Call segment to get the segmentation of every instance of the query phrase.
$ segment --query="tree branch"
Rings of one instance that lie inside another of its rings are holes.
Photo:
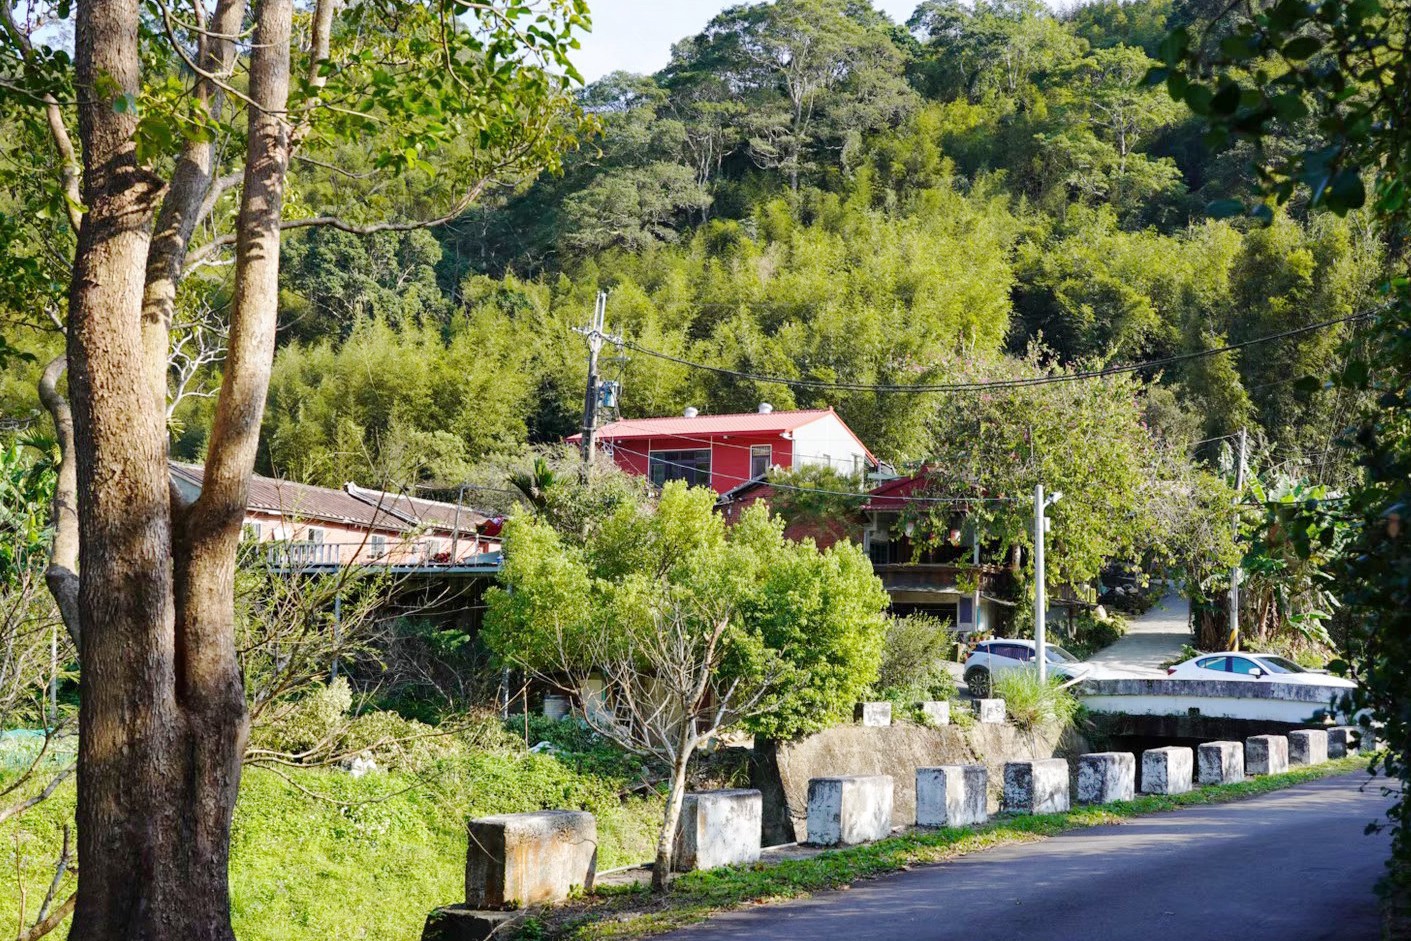
[[[82,222],[82,203],[79,185],[81,168],[72,140],[64,123],[61,107],[52,94],[46,93],[41,97],[45,108],[46,120],[63,168],[62,181],[67,213],[73,231],[77,234]],[[27,62],[33,58],[33,48],[28,37],[19,28],[14,19],[9,0],[0,1],[0,23]]]
[[[53,503],[52,520],[54,535],[50,550],[50,560],[45,575],[46,584],[54,598],[65,626],[76,647],[80,647],[81,619],[78,597],[79,527],[77,512],[77,470],[74,446],[74,425],[70,405],[57,388],[59,379],[66,369],[66,357],[60,354],[51,361],[41,375],[38,386],[39,396],[52,418],[60,451],[60,461]]]

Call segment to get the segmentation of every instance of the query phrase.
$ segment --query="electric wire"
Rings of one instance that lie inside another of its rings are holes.
[[[888,394],[985,391],[995,389],[1024,388],[1093,379],[1163,367],[1305,334],[1346,323],[1366,320],[1376,316],[1377,311],[1368,311],[1303,326],[1278,333],[1227,344],[1209,349],[1174,355],[1132,364],[1116,365],[1064,374],[999,380],[949,383],[894,383],[872,384],[774,376],[700,363],[643,346],[631,340],[624,340],[621,346],[642,354],[692,368],[747,381],[803,388]]]

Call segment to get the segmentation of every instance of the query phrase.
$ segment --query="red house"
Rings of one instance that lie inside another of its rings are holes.
[[[617,420],[597,430],[597,443],[624,471],[644,476],[659,486],[673,479],[683,479],[694,485],[708,486],[723,494],[749,481],[763,478],[771,467],[795,469],[811,465],[830,466],[843,473],[862,473],[876,468],[877,460],[862,442],[832,409],[775,411],[765,402],[757,412],[708,416],[688,408],[681,417]],[[581,434],[568,439],[581,442]]]

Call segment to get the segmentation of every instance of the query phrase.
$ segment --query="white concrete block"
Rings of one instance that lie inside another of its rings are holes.
[[[1247,738],[1245,744],[1245,769],[1248,776],[1285,773],[1288,769],[1288,738],[1280,735],[1260,735]]]
[[[1070,809],[1069,772],[1067,760],[1059,758],[1030,761],[1008,762],[1004,765],[1003,806],[1007,812],[1034,814],[1066,812]]]
[[[973,703],[973,707],[978,717],[979,722],[990,724],[1002,724],[1005,720],[1006,712],[1005,701],[1001,699],[975,699]]]
[[[1328,729],[1328,757],[1334,759],[1358,753],[1359,736],[1360,730],[1355,726],[1337,726]]]
[[[749,789],[723,789],[689,793],[684,796],[674,855],[674,867],[678,872],[754,863],[761,857],[762,799],[760,791]]]
[[[1238,783],[1245,779],[1244,750],[1242,743],[1233,741],[1217,741],[1200,744],[1197,750],[1198,782],[1203,785],[1212,785]]]
[[[864,702],[855,704],[854,720],[865,726],[883,727],[892,725],[892,707],[890,702]]]
[[[1187,792],[1192,789],[1193,755],[1192,748],[1177,746],[1166,746],[1144,751],[1142,757],[1142,792],[1148,794],[1160,794],[1173,795]]]
[[[1328,731],[1320,729],[1294,730],[1288,734],[1288,758],[1290,766],[1316,765],[1328,761]]]
[[[1082,804],[1100,804],[1134,799],[1136,763],[1134,754],[1127,752],[1103,752],[1080,755],[1077,776],[1077,803]]]
[[[807,842],[816,845],[850,845],[882,839],[890,835],[893,797],[893,778],[889,775],[814,778],[809,781],[807,820]]]
[[[949,765],[936,767],[918,768],[916,772],[916,825],[924,827],[956,827],[983,824],[988,820],[987,803],[988,774],[985,765]]]
[[[950,703],[946,701],[926,701],[916,704],[924,720],[929,724],[935,726],[950,725]]]
[[[590,891],[595,878],[597,838],[595,818],[589,812],[557,810],[492,816],[473,820],[468,824],[469,837],[466,876],[466,906],[473,909],[519,908],[565,900],[577,886]]]

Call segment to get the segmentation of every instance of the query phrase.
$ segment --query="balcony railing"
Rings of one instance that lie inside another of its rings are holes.
[[[478,553],[459,548],[454,559],[448,547],[421,540],[376,542],[364,541],[325,542],[304,540],[268,542],[263,552],[269,565],[281,569],[293,569],[347,565],[379,565],[393,567],[477,567],[494,568],[502,561],[500,552]]]

